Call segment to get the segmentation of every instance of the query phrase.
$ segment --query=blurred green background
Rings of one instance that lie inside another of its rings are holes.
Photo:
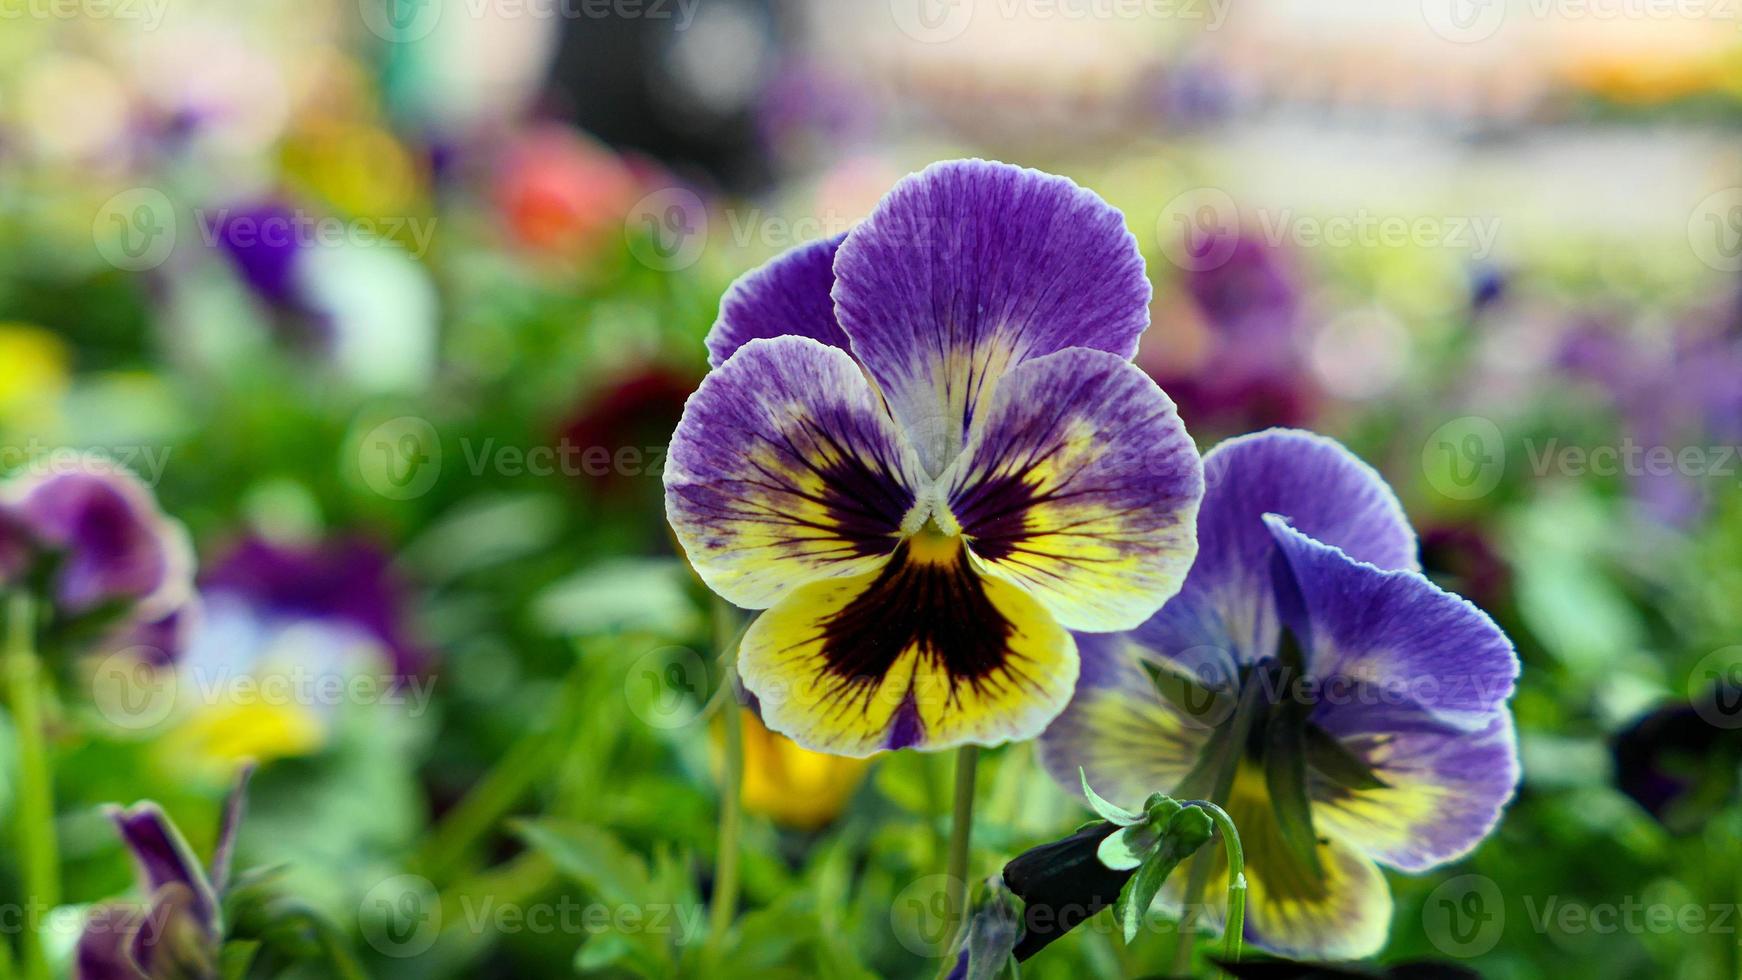
[[[790,246],[850,228],[897,178],[938,158],[982,155],[1068,174],[1123,210],[1146,255],[1157,298],[1139,362],[1174,396],[1199,447],[1271,424],[1303,425],[1342,439],[1389,478],[1422,536],[1429,575],[1492,613],[1519,646],[1522,788],[1499,829],[1471,858],[1421,877],[1390,875],[1398,906],[1384,960],[1452,958],[1494,977],[1738,977],[1742,850],[1733,756],[1696,815],[1661,821],[1617,788],[1609,740],[1646,711],[1692,698],[1742,665],[1742,35],[1726,5],[1290,2],[1068,3],[485,0],[0,1],[0,470],[25,473],[69,447],[108,454],[134,470],[193,535],[209,602],[194,648],[211,676],[285,680],[289,697],[243,699],[184,674],[118,697],[98,655],[61,663],[53,739],[66,900],[75,906],[129,891],[131,871],[99,804],[158,799],[204,855],[238,759],[259,758],[241,864],[281,866],[282,892],[333,926],[369,976],[695,976],[706,942],[727,954],[708,976],[929,976],[943,944],[936,906],[950,778],[947,758],[900,753],[862,763],[811,756],[749,721],[744,917],[730,937],[707,938],[718,795],[720,614],[678,555],[664,523],[659,466],[683,401],[707,369],[702,340],[731,279]],[[1015,744],[982,760],[974,867],[986,871],[1088,817]],[[1161,974],[1174,938],[1162,920],[1126,949],[1104,914],[1026,965],[1039,977]],[[344,593],[277,607],[204,578],[252,546],[320,556]],[[316,675],[356,682],[331,699],[294,686]],[[291,971],[331,975],[317,955]]]

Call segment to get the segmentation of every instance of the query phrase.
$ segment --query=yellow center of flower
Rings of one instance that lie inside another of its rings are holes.
[[[934,519],[926,523],[919,531],[906,539],[908,560],[915,563],[934,564],[953,563],[962,550],[963,542],[961,535],[947,533],[938,526]]]

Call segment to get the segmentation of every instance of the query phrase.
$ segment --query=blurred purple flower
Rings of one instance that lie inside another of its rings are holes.
[[[1235,433],[1272,425],[1295,426],[1308,422],[1315,411],[1318,394],[1305,367],[1301,349],[1303,305],[1300,286],[1281,251],[1249,235],[1217,231],[1214,239],[1202,244],[1198,255],[1226,256],[1225,260],[1185,272],[1181,284],[1203,319],[1205,350],[1195,365],[1185,368],[1150,357],[1142,358],[1145,367],[1175,399],[1183,415],[1197,428]]]
[[[608,453],[614,459],[617,451],[631,447],[640,452],[666,444],[681,417],[684,404],[699,380],[693,373],[666,366],[650,365],[630,370],[608,380],[562,422],[557,442],[565,457],[578,453],[581,476],[607,494],[621,492],[634,482],[615,465],[594,466],[587,454]]]
[[[304,244],[297,233],[296,216],[291,208],[280,202],[267,200],[220,212],[211,231],[218,245],[234,266],[238,274],[249,287],[273,305],[289,309],[298,305],[296,271]]]
[[[1663,343],[1652,345],[1608,323],[1588,319],[1576,322],[1565,330],[1556,357],[1557,366],[1574,380],[1588,386],[1596,397],[1614,406],[1624,438],[1648,450],[1661,447],[1678,454],[1682,448],[1733,444],[1742,439],[1742,317],[1728,309],[1683,319]],[[1639,466],[1627,473],[1631,492],[1644,514],[1672,527],[1687,527],[1704,515],[1711,495],[1695,473],[1683,472],[1681,467]]]
[[[108,813],[135,862],[138,882],[147,902],[110,902],[93,907],[74,951],[74,980],[158,980],[165,977],[217,977],[224,928],[221,902],[229,883],[234,841],[244,809],[246,785],[252,769],[244,766],[227,800],[209,874],[198,863],[184,837],[155,802],[143,802],[126,809],[111,807]]]
[[[157,649],[152,659],[167,661],[178,655],[186,635],[179,625],[191,618],[193,551],[183,526],[161,513],[149,489],[133,474],[103,458],[86,454],[69,467],[18,476],[0,486],[0,581],[39,578],[54,619],[64,621],[98,617],[114,636],[133,636]]]
[[[213,609],[239,604],[248,607],[257,618],[274,621],[317,621],[353,628],[379,642],[395,674],[403,678],[416,674],[427,664],[427,655],[409,639],[404,623],[404,587],[394,574],[388,554],[363,538],[346,537],[302,545],[280,543],[248,537],[201,576],[201,594]]]

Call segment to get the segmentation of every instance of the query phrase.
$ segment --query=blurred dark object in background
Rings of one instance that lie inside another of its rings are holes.
[[[1612,746],[1617,786],[1674,834],[1691,834],[1701,829],[1709,818],[1729,804],[1735,797],[1742,758],[1742,684],[1721,678],[1691,703],[1669,704],[1646,714],[1616,736]]]
[[[775,175],[755,113],[765,85],[775,76],[787,32],[772,0],[691,0],[663,5],[664,15],[633,17],[567,17],[552,74],[554,110],[616,148],[644,152],[685,176],[707,175],[725,189],[742,192],[765,188]]]

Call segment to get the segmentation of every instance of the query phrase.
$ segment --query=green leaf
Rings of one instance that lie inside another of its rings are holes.
[[[1145,816],[1125,809],[1104,799],[1097,794],[1088,783],[1085,770],[1079,766],[1079,775],[1084,794],[1091,808],[1104,819],[1119,826],[1126,827],[1143,822]]]
[[[663,854],[656,857],[654,870],[639,856],[606,830],[576,821],[547,818],[514,822],[511,827],[530,847],[550,858],[560,872],[589,889],[597,900],[609,905],[682,908],[684,903],[693,901],[688,886],[674,887],[674,859]],[[643,930],[603,934],[592,938],[577,952],[576,965],[606,958],[618,969],[628,969],[646,978],[662,978],[676,974],[674,951],[668,934]]]
[[[643,859],[625,846],[611,833],[595,826],[567,820],[540,819],[514,822],[513,828],[528,845],[549,857],[561,872],[590,889],[599,900],[609,903],[636,903],[657,899],[647,865]]]
[[[239,939],[226,942],[222,947],[220,953],[220,972],[223,980],[241,980],[245,977],[250,966],[261,945],[260,941]]]
[[[1133,941],[1141,928],[1144,917],[1167,877],[1177,864],[1177,860],[1169,860],[1163,850],[1158,848],[1149,857],[1133,876],[1125,883],[1115,903],[1114,914],[1127,944]]]
[[[1343,787],[1352,790],[1368,790],[1385,788],[1388,784],[1381,780],[1367,763],[1332,736],[1316,725],[1308,723],[1305,729],[1307,763],[1316,772]]]
[[[1121,829],[1103,839],[1097,848],[1097,856],[1101,864],[1109,869],[1119,871],[1138,868],[1161,840],[1160,830],[1154,826],[1146,823]]]

